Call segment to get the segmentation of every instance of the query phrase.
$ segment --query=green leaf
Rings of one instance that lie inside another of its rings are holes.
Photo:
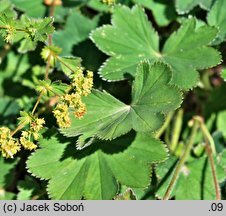
[[[27,125],[31,123],[33,119],[34,118],[32,114],[25,111],[20,111],[20,117],[17,119],[19,120],[18,124],[21,125],[22,124]]]
[[[16,13],[13,8],[13,6],[10,1],[11,0],[1,0],[1,3],[0,14],[6,14],[6,16],[14,19],[16,17]]]
[[[6,192],[6,191],[0,189],[0,200],[15,200],[15,194],[10,192]]]
[[[106,92],[94,91],[88,97],[84,98],[84,102],[87,106],[88,112],[82,119],[77,119],[72,116],[72,124],[70,128],[62,129],[62,133],[67,136],[77,136],[83,134],[78,141],[78,148],[82,148],[91,142],[84,142],[91,137],[96,137],[107,140],[116,138],[128,132],[132,129],[141,132],[149,131],[150,132],[157,130],[164,122],[164,114],[179,107],[182,98],[180,91],[173,86],[169,85],[169,82],[171,78],[171,71],[165,64],[158,63],[151,65],[147,62],[142,62],[137,69],[137,75],[133,84],[132,93],[132,101],[130,105],[127,105],[121,102]]]
[[[136,195],[135,195],[133,190],[131,188],[127,188],[127,190],[122,193],[118,195],[113,199],[117,200],[136,200]]]
[[[31,200],[34,195],[35,197],[35,194],[43,193],[43,191],[41,191],[40,185],[38,183],[34,178],[29,176],[25,176],[25,179],[18,182],[17,188],[19,192],[18,192],[17,196],[17,200]]]
[[[10,124],[14,123],[15,120],[19,112],[20,108],[17,102],[17,101],[14,100],[10,98],[6,97],[2,97],[1,99],[0,97],[0,123],[1,127],[3,125],[11,126]]]
[[[226,69],[225,69],[221,72],[221,76],[224,80],[225,82],[226,80]]]
[[[44,17],[44,16],[46,12],[46,8],[43,3],[43,0],[37,0],[33,1],[29,0],[10,0],[18,9],[25,12],[28,16],[36,18]]]
[[[53,40],[54,44],[62,48],[62,55],[70,55],[72,51],[73,46],[85,40],[88,36],[91,30],[92,30],[97,26],[98,18],[99,17],[97,17],[93,19],[92,20],[84,16],[78,12],[77,11],[73,11],[73,12],[68,18],[64,29],[54,32],[53,36]]]
[[[11,184],[13,179],[15,169],[16,163],[17,165],[18,160],[7,160],[1,157],[0,158],[0,190],[1,190],[5,188]]]
[[[40,92],[44,90],[44,94],[48,96],[48,97],[57,96],[61,96],[65,94],[67,89],[68,89],[68,85],[60,82],[60,81],[51,82],[50,80],[38,80],[37,83],[38,84],[36,88],[36,90],[38,90]]]
[[[52,26],[53,20],[53,18],[49,17],[42,19],[31,19],[25,16],[22,16],[19,22],[20,22],[21,27],[22,29],[26,29],[26,31],[24,34],[26,33],[28,35],[25,35],[18,50],[19,52],[24,53],[28,51],[34,50],[36,48],[37,44],[38,41],[43,42],[44,42],[48,39],[48,35],[52,34],[54,31],[54,27]]]
[[[222,0],[217,0],[214,4],[209,13],[208,12],[207,20],[209,25],[213,26],[218,27],[219,31],[217,37],[213,43],[215,44],[219,44],[224,41],[225,41],[226,35],[226,27],[225,29],[226,23],[226,15],[224,9],[226,6],[226,1]]]
[[[91,8],[98,11],[102,12],[105,11],[103,12],[109,11],[109,6],[103,3],[102,1],[98,0],[91,0],[89,1],[88,1],[87,5]]]
[[[187,13],[191,10],[196,6],[200,6],[202,9],[209,10],[212,5],[212,4],[214,0],[176,0],[176,9],[179,14],[183,14]]]
[[[81,66],[81,58],[77,57],[58,57],[57,60],[59,61],[62,71],[68,76],[72,74],[74,72],[72,71],[76,71],[79,66]]]
[[[192,88],[197,84],[199,77],[197,70],[212,67],[220,63],[221,59],[221,55],[215,49],[208,47],[208,44],[213,41],[217,34],[217,29],[206,25],[196,29],[196,23],[195,19],[189,19],[184,22],[178,31],[171,35],[164,45],[163,50],[159,51],[159,37],[149,22],[145,13],[140,7],[134,6],[131,10],[123,5],[115,7],[112,19],[112,25],[106,25],[95,30],[91,33],[91,38],[99,49],[111,57],[101,66],[99,73],[105,79],[115,81],[125,79],[129,74],[134,76],[137,64],[142,60],[147,59],[151,62],[158,61],[164,62],[170,66],[172,70],[172,79],[171,83],[175,84],[181,88],[186,89]]]
[[[167,154],[165,146],[160,141],[155,139],[150,134],[138,134],[133,141],[134,134],[130,134],[128,137],[124,136],[116,140],[109,142],[96,140],[95,144],[81,151],[76,150],[73,143],[67,142],[60,137],[53,137],[52,134],[50,139],[40,140],[41,149],[39,149],[31,156],[27,162],[28,170],[34,175],[49,180],[48,189],[49,194],[52,199],[80,199],[83,197],[87,199],[111,199],[115,196],[118,189],[118,182],[131,187],[143,188],[147,187],[150,181],[150,163],[160,162],[166,158]],[[63,141],[65,143],[59,143]]]
[[[213,178],[209,161],[207,157],[201,157],[203,158],[196,159],[189,162],[184,166],[177,181],[172,193],[171,196],[172,198],[174,195],[177,200],[210,200],[216,199],[215,189],[213,181]],[[171,158],[171,159],[159,165],[156,170],[159,178],[162,179],[162,183],[160,180],[160,187],[158,188],[157,195],[159,197],[163,197],[164,193],[165,193],[168,186],[169,182],[172,177],[172,172],[175,167],[175,159]],[[217,162],[215,159],[215,164],[217,173],[218,183],[222,182],[225,178],[225,173],[223,169]]]
[[[135,3],[142,5],[148,9],[151,10],[154,16],[155,20],[159,26],[165,26],[169,24],[170,22],[176,18],[176,12],[174,8],[174,3],[173,1],[163,0],[158,1],[150,0],[134,0]]]
[[[226,140],[226,111],[222,111],[218,113],[217,120],[217,129],[223,133],[223,135],[225,138]]]

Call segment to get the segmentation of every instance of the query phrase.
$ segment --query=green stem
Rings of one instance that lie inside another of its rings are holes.
[[[156,138],[160,138],[161,136],[164,132],[168,126],[173,116],[174,112],[170,112],[166,117],[165,121],[163,125],[157,132],[155,136]]]
[[[216,155],[216,150],[214,141],[208,129],[203,121],[200,121],[200,127],[203,134],[206,140],[209,142],[213,155]]]
[[[175,185],[181,171],[181,170],[189,155],[192,147],[195,140],[195,139],[199,125],[200,124],[196,121],[194,121],[194,126],[193,124],[191,135],[187,145],[186,146],[182,156],[179,161],[176,167],[171,180],[165,194],[163,198],[163,200],[168,200],[170,197],[172,191]]]
[[[26,29],[15,28],[16,31],[22,32],[31,33]],[[0,29],[10,29],[10,27],[6,26],[0,26]]]
[[[19,125],[18,126],[15,130],[11,132],[11,136],[15,135],[16,133],[22,129],[24,129],[22,128],[26,125],[23,123],[22,123]]]
[[[172,137],[171,141],[170,148],[172,152],[176,152],[175,151],[177,147],[180,135],[182,129],[183,119],[183,113],[184,113],[183,109],[179,109],[177,113],[176,118],[172,132]]]

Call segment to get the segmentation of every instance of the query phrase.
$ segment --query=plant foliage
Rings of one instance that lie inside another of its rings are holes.
[[[35,1],[23,0],[0,0],[0,183],[0,200],[26,200],[49,199],[70,200],[79,199],[102,200],[138,200],[157,199],[192,200],[225,199],[226,177],[226,88],[225,49],[226,30],[225,0],[177,0],[173,1],[159,0],[88,0],[84,1],[58,0],[39,0]]]

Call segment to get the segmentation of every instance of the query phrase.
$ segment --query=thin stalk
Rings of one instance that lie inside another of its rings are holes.
[[[49,78],[49,77],[50,63],[52,55],[51,53],[48,57],[46,66],[45,75],[45,80],[48,80]]]
[[[38,104],[39,104],[44,93],[44,90],[42,90],[38,98],[34,107],[32,111],[32,115],[34,115],[34,113],[37,108]]]
[[[182,128],[183,120],[183,113],[184,113],[183,109],[179,109],[177,113],[175,122],[173,128],[172,133],[172,137],[171,141],[170,148],[172,152],[176,152],[175,151],[177,147],[178,143]]]
[[[49,79],[50,62],[51,60],[52,54],[51,51],[48,57],[46,66],[45,75],[45,80]],[[53,0],[51,5],[50,6],[49,17],[53,17],[54,16],[55,6],[55,0]],[[48,38],[48,45],[51,46],[52,44],[52,35],[49,35]]]
[[[18,131],[22,130],[25,125],[26,124],[22,123],[19,125],[18,126],[15,130],[11,132],[11,136],[15,135]]]
[[[30,33],[27,29],[15,28],[16,31],[23,32]],[[0,26],[0,29],[11,29],[7,26]]]
[[[216,196],[216,200],[221,200],[221,195],[219,185],[217,179],[217,175],[215,166],[213,158],[213,153],[211,148],[208,142],[206,144],[206,150],[209,160],[211,166],[211,170],[213,178],[215,190]]]
[[[215,166],[213,158],[213,154],[214,156],[216,153],[215,144],[213,139],[208,129],[205,124],[203,119],[200,117],[196,117],[196,121],[200,124],[200,127],[206,142],[206,147],[205,145],[207,156],[208,156],[211,167],[211,171],[212,173],[215,190],[216,196],[216,200],[221,200],[221,195],[219,185],[217,179],[217,175]]]
[[[60,62],[66,67],[73,72],[75,71],[69,66],[62,61],[59,56],[55,56],[56,59]]]
[[[164,196],[163,195],[163,200],[168,200],[170,197],[172,191],[178,178],[182,168],[184,165],[190,153],[192,147],[195,140],[195,139],[199,125],[200,124],[196,121],[194,121],[190,138],[186,146],[182,156],[179,161],[177,165],[173,174],[173,176],[171,180]]]
[[[214,141],[208,129],[203,121],[200,121],[200,127],[203,134],[206,139],[207,141],[208,139],[208,142],[211,148],[211,150],[214,156],[215,154],[216,156],[216,150]]]
[[[174,112],[170,112],[166,117],[165,121],[163,125],[159,130],[159,132],[158,130],[155,136],[156,138],[160,138],[161,136],[164,132],[170,123],[171,120],[173,116]]]

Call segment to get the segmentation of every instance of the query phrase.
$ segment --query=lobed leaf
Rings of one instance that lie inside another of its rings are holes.
[[[78,141],[78,148],[82,148],[90,143],[90,138],[96,137],[107,140],[116,138],[128,132],[132,129],[141,132],[151,132],[157,130],[164,123],[164,114],[179,107],[182,99],[182,96],[179,90],[173,86],[169,84],[171,77],[171,71],[166,65],[159,63],[152,65],[147,62],[142,62],[137,69],[137,75],[133,84],[132,95],[132,101],[130,105],[127,105],[121,102],[117,99],[106,92],[94,91],[86,98],[84,98],[84,102],[87,106],[88,112],[82,119],[77,119],[72,116],[72,124],[70,128],[62,129],[61,132],[66,136],[71,137],[81,135]]]
[[[215,0],[176,0],[176,9],[179,14],[183,14],[187,13],[191,10],[196,6],[200,6],[203,9],[208,10],[210,9],[214,1]]]
[[[220,63],[221,59],[221,55],[214,49],[207,46],[213,41],[217,34],[217,29],[206,25],[197,29],[195,19],[189,19],[184,22],[178,31],[170,36],[164,45],[163,50],[160,52],[159,45],[159,37],[149,22],[147,17],[142,8],[138,6],[135,6],[131,9],[124,6],[115,6],[112,18],[112,25],[106,25],[95,30],[91,33],[91,38],[98,48],[111,57],[101,66],[99,73],[105,79],[115,81],[125,79],[130,75],[134,76],[137,64],[142,60],[147,59],[151,62],[160,61],[169,65],[172,70],[172,79],[171,83],[176,85],[183,89],[188,89],[193,87],[197,84],[199,77],[197,70],[212,67]]]
[[[34,152],[27,162],[28,170],[34,175],[49,180],[48,191],[52,199],[80,199],[83,197],[87,199],[111,199],[115,196],[118,189],[118,182],[131,187],[144,188],[148,186],[150,174],[150,163],[155,163],[164,160],[167,156],[167,152],[165,146],[159,141],[155,139],[149,134],[138,134],[133,141],[131,140],[132,134],[128,137],[124,136],[116,140],[109,142],[97,140],[96,139],[95,144],[81,151],[76,150],[73,145],[55,136],[48,139],[40,140],[41,148]]]
[[[214,4],[213,6],[209,12],[207,18],[208,24],[212,26],[218,27],[219,31],[219,32],[216,39],[215,38],[214,44],[219,44],[225,41],[226,35],[226,31],[225,27],[226,23],[226,15],[224,9],[226,6],[226,1],[222,0],[217,0]]]
[[[54,44],[62,48],[62,54],[65,55],[70,55],[72,51],[73,46],[85,40],[88,36],[91,30],[92,30],[97,26],[98,18],[99,17],[97,17],[92,20],[84,16],[76,11],[73,11],[73,12],[68,18],[64,29],[54,32],[53,36],[53,40]]]
[[[174,3],[173,1],[163,0],[158,1],[142,0],[133,0],[135,3],[139,4],[152,11],[152,13],[156,22],[159,26],[165,26],[169,24],[170,22],[176,18],[176,12],[174,8]]]

